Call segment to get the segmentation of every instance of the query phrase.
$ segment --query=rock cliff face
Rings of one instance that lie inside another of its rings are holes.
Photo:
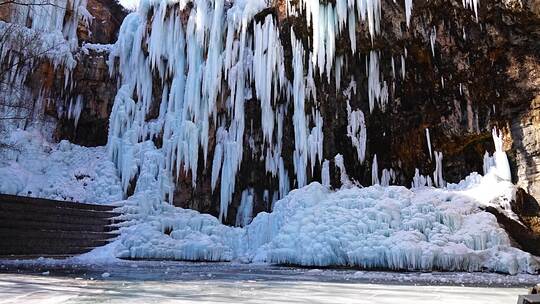
[[[372,41],[365,24],[356,30],[356,54],[346,34],[339,35],[336,41],[336,60],[342,61],[340,78],[315,75],[317,101],[323,123],[323,159],[329,160],[331,185],[341,187],[340,172],[333,158],[341,153],[349,177],[363,185],[370,185],[372,181],[372,162],[376,154],[380,176],[381,168],[393,169],[396,174],[395,184],[410,186],[416,167],[422,175],[432,175],[437,164],[428,147],[425,131],[429,129],[432,150],[443,152],[443,175],[446,182],[457,182],[472,171],[482,172],[484,151],[494,151],[490,130],[495,126],[502,130],[505,138],[504,146],[509,156],[514,182],[529,194],[527,200],[533,207],[540,196],[540,1],[491,1],[479,4],[477,21],[474,11],[464,7],[461,1],[434,0],[413,2],[414,7],[408,27],[403,2],[381,1],[381,31]],[[51,111],[58,118],[57,139],[67,138],[82,145],[102,145],[106,143],[109,117],[118,86],[118,74],[110,78],[107,65],[108,49],[90,48],[79,52],[72,78],[74,86],[68,93],[59,91],[62,76],[53,77],[50,90],[67,101],[81,95],[85,102],[78,124]],[[278,188],[279,181],[265,170],[264,138],[261,123],[261,108],[257,102],[247,101],[245,107],[245,131],[243,156],[226,222],[233,225],[243,190],[254,188],[254,213],[271,210],[272,193]],[[198,162],[197,185],[193,188],[190,173],[180,173],[174,198],[175,205],[217,215],[220,207],[219,191],[213,192],[211,187],[212,161],[205,162],[201,155]],[[92,0],[87,4],[95,18],[86,37],[82,30],[80,37],[96,43],[113,43],[123,15],[114,4]],[[280,0],[256,16],[254,20],[263,20],[270,14],[276,20],[281,37],[290,37],[292,28],[307,49],[313,29],[305,22],[305,16],[288,16],[284,1]],[[369,77],[366,72],[372,50],[377,52],[381,82],[387,83],[388,103],[369,110]],[[282,155],[292,188],[296,186],[293,161],[295,133],[292,121],[293,105],[283,101],[286,111],[283,128]],[[365,116],[367,139],[364,163],[359,160],[357,151],[347,131],[349,112],[347,104],[354,110],[361,110]],[[289,39],[283,39],[286,77],[293,81],[292,48]],[[210,161],[213,157],[216,138],[216,126],[211,126],[208,142]],[[308,181],[321,179],[322,165],[317,162],[312,170],[308,168]],[[163,87],[155,74],[153,97],[159,101]],[[159,102],[155,102],[148,119],[156,118],[159,108]],[[356,83],[356,90],[350,89],[351,79]],[[52,74],[39,68],[36,73]]]
[[[117,82],[115,78],[110,76],[107,63],[109,51],[108,48],[100,49],[94,49],[89,48],[81,50],[77,54],[77,64],[72,73],[72,78],[73,88],[63,95],[59,100],[74,100],[81,95],[83,105],[80,116],[76,125],[73,119],[70,119],[64,115],[58,115],[58,113],[50,113],[59,119],[55,133],[55,137],[59,140],[66,139],[78,144],[88,146],[106,145],[107,141],[107,134],[109,118],[117,88]],[[61,87],[64,81],[64,75],[57,74],[53,87]],[[68,102],[62,102],[62,108],[68,107]]]
[[[61,42],[55,42],[49,49],[39,50],[42,54],[30,52],[23,60],[29,61],[25,67],[31,71],[26,77],[25,83],[34,99],[42,102],[46,114],[58,120],[54,136],[57,140],[68,139],[76,143],[89,146],[106,145],[108,121],[117,87],[116,78],[110,77],[107,62],[111,43],[116,41],[120,25],[127,13],[115,0],[90,0],[83,5],[91,16],[79,19],[72,8],[74,1],[66,1],[66,9],[61,11],[61,6],[47,5],[34,7],[32,2],[8,2],[0,4],[0,21],[22,24],[33,30],[27,31],[38,38],[42,30],[45,34],[55,28],[45,28],[34,20],[43,15],[50,19],[58,15],[62,15],[63,21],[62,27],[55,29],[61,34],[67,35],[66,25],[73,19],[77,19],[75,38],[75,45],[63,46]],[[69,107],[74,105],[78,97],[81,101],[82,107],[76,125],[74,117],[68,117]],[[25,45],[8,45],[9,40],[2,36],[0,43],[6,51],[11,47],[15,53],[25,51]],[[62,54],[57,63],[53,63],[51,58],[55,58],[58,49],[64,50],[71,47],[71,55]],[[16,34],[13,39],[19,44],[31,41],[33,37]],[[11,57],[7,56],[0,70],[1,76],[10,71],[6,67]],[[14,30],[13,24],[2,29]],[[64,44],[68,45],[67,36]],[[28,6],[31,10],[25,11]],[[74,59],[74,63],[69,62]]]

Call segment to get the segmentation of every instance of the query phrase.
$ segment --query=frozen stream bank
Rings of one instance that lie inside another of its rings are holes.
[[[0,303],[127,303],[217,303],[266,303],[270,302],[307,303],[389,303],[464,303],[515,303],[518,295],[527,293],[527,287],[537,282],[538,276],[521,274],[516,277],[490,273],[405,273],[307,269],[251,265],[237,265],[225,263],[192,263],[125,261],[108,265],[93,266],[68,262],[34,261],[23,262],[13,261],[0,261]]]

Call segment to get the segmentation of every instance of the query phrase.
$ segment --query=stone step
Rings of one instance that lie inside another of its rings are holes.
[[[67,256],[84,253],[100,246],[106,245],[119,235],[115,224],[124,222],[116,218],[121,214],[114,211],[114,206],[95,205],[6,195],[0,194],[0,257],[21,258],[32,256]]]
[[[23,221],[33,221],[53,223],[75,224],[92,225],[101,225],[105,226],[121,222],[110,218],[97,218],[81,216],[71,215],[66,215],[58,214],[54,211],[51,211],[51,213],[35,213],[31,212],[10,211],[6,211],[0,210],[0,221],[7,219],[13,219]]]
[[[80,232],[84,231],[93,232],[113,232],[119,229],[113,225],[93,224],[86,224],[78,222],[76,223],[47,222],[41,221],[35,219],[31,220],[25,220],[10,218],[0,218],[0,228],[12,228],[24,230],[54,230],[67,231]]]
[[[10,195],[4,194],[0,194],[0,202],[7,202],[24,204],[28,204],[30,203],[34,206],[57,207],[79,209],[84,210],[107,211],[112,211],[116,206],[100,205],[90,204],[74,202],[61,201],[46,199],[21,196]]]
[[[64,238],[24,237],[26,238],[16,238],[2,239],[0,242],[0,250],[6,250],[9,255],[14,253],[9,253],[9,249],[16,248],[26,248],[33,252],[39,251],[43,248],[59,248],[82,247],[92,247],[92,248],[105,245],[111,241],[110,239],[98,239],[70,238],[72,239]]]
[[[51,206],[37,205],[32,204],[15,202],[10,202],[0,201],[0,211],[10,212],[25,213],[32,213],[37,215],[42,214],[50,214],[52,213],[60,215],[65,215],[81,217],[100,218],[109,218],[119,216],[120,214],[115,212],[109,211],[99,211],[87,209],[80,209],[68,207]]]
[[[40,255],[72,255],[86,253],[97,247],[108,244],[108,240],[87,242],[76,241],[78,242],[59,242],[52,239],[31,239],[24,242],[8,242],[4,245],[0,247],[0,256],[17,256]]]
[[[105,240],[112,239],[118,236],[120,234],[109,232],[98,232],[82,231],[75,233],[73,231],[51,230],[47,230],[7,228],[0,228],[0,245],[4,240],[15,239],[23,240],[35,238],[67,240],[73,239],[74,240]]]

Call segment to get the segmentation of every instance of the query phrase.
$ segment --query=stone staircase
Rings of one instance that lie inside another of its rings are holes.
[[[42,256],[46,257],[50,256],[61,257],[70,256],[87,252],[96,247],[105,245],[118,235],[115,226],[121,221],[114,219],[121,214],[113,212],[114,206],[96,205],[17,196],[0,194],[0,257],[27,258]]]

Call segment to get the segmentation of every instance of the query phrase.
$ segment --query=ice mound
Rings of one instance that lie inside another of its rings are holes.
[[[300,189],[291,191],[285,198],[276,202],[272,213],[259,213],[251,223],[243,228],[230,227],[223,225],[214,217],[164,204],[147,193],[136,195],[126,202],[123,208],[124,216],[128,221],[117,243],[116,253],[117,257],[215,261],[226,261],[261,262],[310,266],[343,266],[373,269],[408,270],[489,271],[514,274],[519,273],[534,273],[538,268],[536,258],[512,246],[506,233],[498,224],[494,216],[480,209],[481,203],[469,194],[489,180],[485,177],[475,176],[468,185],[454,186],[454,189],[438,189],[427,187],[412,190],[399,186],[382,187],[377,185],[365,188],[355,187],[333,191],[315,182]],[[492,193],[496,196],[507,191],[503,186]]]
[[[258,217],[248,228],[270,227],[270,241],[258,252],[257,259],[270,262],[314,266],[347,266],[399,270],[451,270],[476,271],[487,270],[510,273],[534,271],[535,263],[531,256],[511,246],[505,231],[499,227],[494,216],[479,210],[477,204],[468,197],[457,192],[428,188],[413,192],[403,187],[393,186],[388,187],[374,186],[366,188],[354,188],[325,193],[325,189],[317,183],[291,193],[292,200],[277,202],[272,215],[261,221]]]

